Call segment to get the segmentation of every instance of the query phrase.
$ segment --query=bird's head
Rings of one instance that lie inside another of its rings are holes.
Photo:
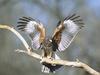
[[[43,43],[43,47],[46,49],[50,49],[52,46],[52,39],[49,37],[45,38],[45,39]]]

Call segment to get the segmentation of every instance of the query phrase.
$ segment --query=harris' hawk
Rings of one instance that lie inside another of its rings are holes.
[[[81,29],[84,25],[83,20],[80,18],[81,17],[75,14],[73,14],[68,16],[63,20],[59,21],[56,27],[52,36],[51,37],[47,37],[46,34],[45,28],[41,22],[34,19],[30,17],[23,17],[19,18],[18,25],[17,24],[18,29],[22,31],[27,33],[30,36],[32,44],[32,48],[36,50],[40,50],[39,49],[43,50],[42,55],[44,57],[58,59],[60,59],[59,56],[57,56],[55,52],[58,51],[63,51],[67,49],[74,39],[77,34]],[[45,63],[42,63],[43,67],[42,65],[42,72],[48,73],[50,72],[54,72],[59,69],[62,65],[57,65]]]

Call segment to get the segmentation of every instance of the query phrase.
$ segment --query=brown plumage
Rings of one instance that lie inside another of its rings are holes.
[[[30,17],[25,17],[19,18],[18,26],[17,26],[19,30],[26,32],[28,35],[29,33],[29,35],[31,39],[33,51],[34,49],[37,50],[41,49],[42,51],[42,57],[46,57],[52,59],[52,58],[56,59],[60,59],[59,56],[58,56],[54,53],[58,50],[59,51],[63,51],[67,49],[72,42],[76,35],[81,29],[82,28],[84,23],[83,24],[83,20],[79,17],[81,16],[77,16],[76,14],[71,14],[73,15],[70,15],[63,20],[58,22],[57,27],[56,27],[52,36],[53,37],[46,37],[46,33],[45,28],[41,22],[37,21],[34,19]],[[43,62],[42,72],[48,73],[50,72],[54,72],[59,69],[62,65],[56,65],[50,64]]]

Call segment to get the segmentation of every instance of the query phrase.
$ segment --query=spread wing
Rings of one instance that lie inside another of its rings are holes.
[[[80,30],[83,26],[84,25],[82,20],[79,15],[78,17],[76,14],[73,14],[67,17],[62,21],[59,21],[59,22],[56,28],[52,37],[53,48],[56,52],[56,50],[62,51],[66,50],[66,49],[72,42],[76,35]]]
[[[32,46],[35,50],[36,49],[40,48],[41,43],[44,41],[45,37],[45,29],[42,23],[35,21],[33,18],[29,17],[23,17],[19,18],[19,21],[17,26],[19,30],[26,32],[28,34],[29,34],[30,37],[32,41]]]

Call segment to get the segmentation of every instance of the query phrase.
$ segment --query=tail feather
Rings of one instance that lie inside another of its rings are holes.
[[[44,65],[42,67],[42,72],[47,73],[51,72],[50,71],[50,69]]]

